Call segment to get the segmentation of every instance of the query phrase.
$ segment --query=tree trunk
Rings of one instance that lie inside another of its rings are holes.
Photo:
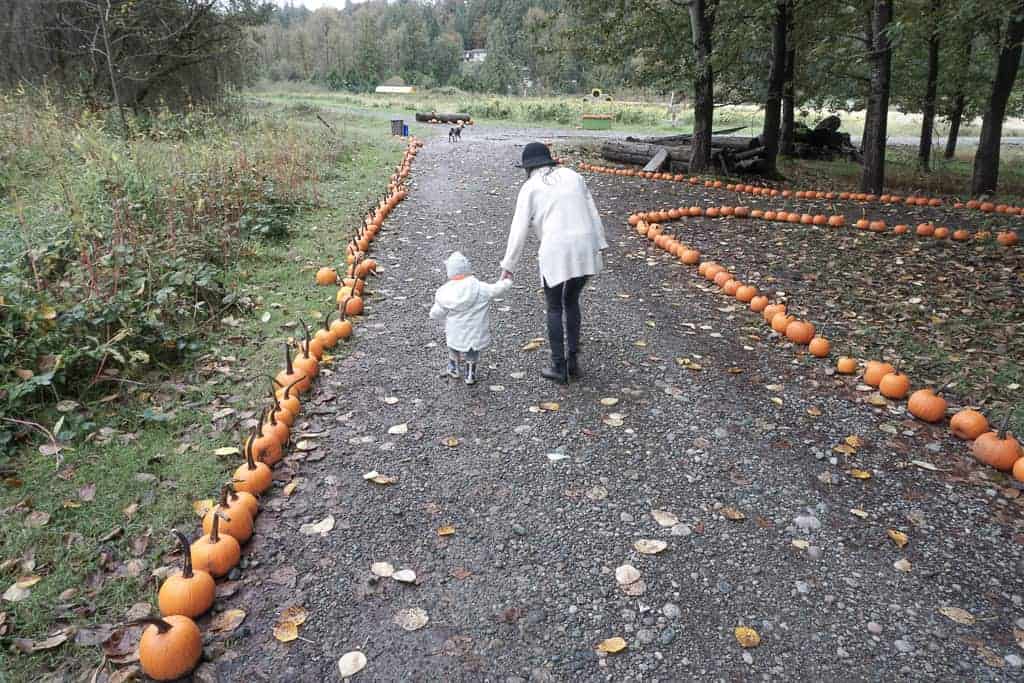
[[[780,134],[779,153],[792,157],[794,149],[794,127],[795,86],[794,79],[796,54],[795,41],[793,37],[794,14],[795,10],[790,4],[789,23],[787,30],[788,37],[782,101],[782,116]]]
[[[703,172],[709,167],[711,159],[711,137],[713,122],[713,107],[714,103],[713,90],[713,70],[711,62],[712,50],[712,33],[714,21],[714,5],[709,6],[709,0],[690,0],[688,8],[691,26],[692,38],[697,61],[696,72],[693,84],[694,92],[694,121],[692,151],[689,168],[693,172]],[[710,0],[713,4],[717,0]]]
[[[972,184],[972,194],[977,195],[996,192],[999,168],[1001,133],[1009,96],[1014,84],[1021,59],[1022,47],[1021,43],[1024,38],[1024,0],[1018,0],[1011,12],[1007,33],[1000,50],[996,72],[989,101],[985,112],[978,146],[975,157]]]
[[[950,159],[954,158],[958,140],[958,136],[966,103],[966,96],[960,91],[956,96],[953,109],[950,115],[950,126],[947,138],[944,154],[944,159]]]
[[[872,13],[870,53],[871,72],[864,146],[864,162],[860,185],[861,191],[878,194],[883,191],[885,175],[885,161],[887,126],[887,116],[890,91],[891,69],[891,43],[888,30],[893,14],[893,0],[874,0]]]
[[[926,91],[922,106],[922,124],[920,136],[918,155],[919,168],[927,173],[930,169],[930,161],[936,109],[936,99],[939,62],[939,37],[937,25],[933,25],[928,41],[927,73],[926,80]],[[931,20],[936,23],[941,6],[941,0],[931,0]]]
[[[764,166],[768,175],[777,175],[777,159],[779,144],[782,94],[784,83],[787,50],[786,43],[790,0],[777,0],[775,16],[773,23],[772,54],[769,71],[767,99],[765,105],[764,123],[761,138],[765,151]]]
[[[119,112],[122,130],[122,137],[127,141],[129,134],[127,122],[123,104],[120,99],[117,79],[113,63],[113,57],[109,35],[109,24],[111,9],[110,0],[107,0],[105,12],[98,4],[100,27],[104,43],[104,55],[106,59],[113,100]]]

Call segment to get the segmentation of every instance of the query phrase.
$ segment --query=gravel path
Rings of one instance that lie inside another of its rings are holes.
[[[402,681],[857,680],[1016,680],[1023,674],[1013,627],[1024,628],[1021,508],[1013,492],[978,479],[961,443],[868,405],[852,383],[831,377],[826,362],[806,363],[722,297],[706,292],[694,272],[671,261],[624,229],[629,211],[686,202],[687,187],[598,176],[589,179],[609,234],[608,270],[584,292],[584,380],[565,389],[538,377],[547,350],[521,350],[543,331],[543,305],[532,253],[508,299],[497,303],[493,316],[494,347],[484,354],[482,383],[472,388],[440,378],[443,334],[426,316],[448,252],[461,248],[484,277],[495,277],[522,172],[512,167],[526,138],[515,130],[471,129],[458,146],[432,139],[417,158],[410,197],[387,223],[374,255],[385,267],[348,357],[323,379],[305,415],[320,447],[297,456],[277,475],[283,485],[294,470],[301,481],[289,497],[278,486],[262,514],[233,597],[217,604],[249,612],[232,638],[211,644],[200,678],[227,680],[335,680],[340,655],[361,648],[370,662],[356,680]],[[277,643],[270,632],[281,610],[302,604],[310,614],[295,642]],[[416,585],[372,577],[374,561],[416,571]],[[427,626],[408,633],[393,622],[397,611],[425,609]],[[757,629],[761,646],[744,651],[733,635],[739,624]],[[332,516],[336,526],[323,536],[300,534],[298,527]],[[629,643],[620,654],[598,655],[594,646],[615,635]],[[616,582],[616,567],[635,566],[642,578],[623,590]],[[644,555],[633,548],[639,538],[665,541],[661,554]],[[977,620],[963,625],[937,611],[945,606],[964,609]],[[831,450],[853,434],[863,442],[851,456]],[[386,487],[362,479],[374,469],[399,481]],[[679,523],[663,527],[651,514],[655,509],[673,514]],[[886,530],[902,530],[910,541],[901,550]],[[874,473],[866,482],[849,476],[852,466]],[[912,459],[936,464],[939,473],[908,464]],[[539,412],[542,402],[558,402],[560,410]],[[390,435],[389,428],[403,423],[408,433]]]

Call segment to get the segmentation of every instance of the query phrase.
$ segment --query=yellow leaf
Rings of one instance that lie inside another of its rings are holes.
[[[863,443],[859,436],[851,435],[846,437],[844,441],[851,447],[856,449],[862,447]]]
[[[560,407],[559,403],[555,402],[544,402],[539,404],[539,407],[543,410],[553,412],[559,411]]]
[[[192,505],[195,515],[202,517],[215,506],[215,501],[212,499],[195,500]]]
[[[869,397],[868,402],[872,405],[879,407],[884,407],[888,405],[888,401],[884,397],[877,393],[876,393]]]
[[[771,397],[771,399],[770,399],[772,403],[780,406],[783,405],[783,401],[781,398],[777,397]]]
[[[225,456],[241,454],[239,448],[234,446],[230,446],[228,447],[224,447],[218,448],[214,451],[214,455],[219,456]]]
[[[634,345],[640,348],[644,348],[647,346],[647,342],[643,340],[638,340],[634,342]]]
[[[872,474],[868,471],[854,468],[850,470],[850,475],[857,479],[866,480],[871,478]]]
[[[26,576],[19,579],[16,583],[18,587],[27,589],[35,585],[41,581],[43,577],[36,575]]]
[[[759,646],[760,642],[760,637],[756,630],[749,627],[739,626],[734,628],[734,634],[741,647],[746,648],[753,648]]]
[[[437,536],[447,536],[455,534],[455,526],[448,526],[443,526],[437,529]]]
[[[307,610],[301,606],[291,606],[282,611],[280,618],[281,623],[286,621],[293,623],[297,626],[302,625],[306,620],[308,616]]]
[[[850,510],[851,514],[852,514],[862,519],[867,519],[869,515],[865,510],[855,508]]]
[[[521,350],[524,351],[532,351],[536,350],[540,348],[542,342],[536,340],[532,340],[523,346]]]
[[[888,537],[900,548],[906,546],[909,540],[907,535],[900,531],[893,529],[888,529],[887,532]]]
[[[730,506],[726,506],[721,509],[721,512],[726,519],[734,521],[741,521],[746,518],[744,513]]]
[[[613,406],[619,403],[619,399],[616,397],[606,397],[600,399],[601,405],[608,406]]]
[[[67,509],[76,509],[81,507],[81,503],[77,501],[69,500],[65,500],[62,504],[62,508]]]
[[[627,645],[626,641],[620,637],[613,637],[605,640],[598,644],[597,651],[612,654],[617,653],[625,649]]]
[[[846,444],[839,444],[841,445],[834,446],[832,450],[840,453],[848,455],[852,455],[856,453],[855,449]]]
[[[293,621],[283,621],[276,624],[273,630],[273,634],[276,639],[281,642],[290,642],[296,640],[298,637],[298,627]]]
[[[453,436],[449,436],[441,442],[446,446],[450,448],[454,448],[458,446],[460,442],[458,438]]]
[[[822,415],[822,411],[815,406],[812,406],[806,410],[807,414],[813,417],[817,417]]]
[[[50,320],[56,319],[57,315],[57,311],[50,306],[44,305],[39,308],[40,315],[43,319]]]
[[[806,550],[809,546],[809,542],[805,540],[801,539],[793,539],[791,542],[793,546],[797,548],[802,550]]]
[[[288,497],[293,493],[300,483],[300,478],[294,479],[284,486],[282,492],[284,496]]]

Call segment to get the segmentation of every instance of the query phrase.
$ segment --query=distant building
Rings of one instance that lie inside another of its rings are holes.
[[[474,49],[472,50],[468,50],[464,52],[464,62],[481,63],[485,61],[487,56],[487,50],[483,49]]]
[[[376,87],[375,92],[382,94],[410,94],[414,92],[414,87],[410,86],[392,86],[382,85]]]

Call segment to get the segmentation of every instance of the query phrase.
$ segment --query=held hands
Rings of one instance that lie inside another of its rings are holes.
[[[513,273],[509,271],[503,269],[501,277],[502,280],[507,279],[511,280],[512,278],[513,280]]]

